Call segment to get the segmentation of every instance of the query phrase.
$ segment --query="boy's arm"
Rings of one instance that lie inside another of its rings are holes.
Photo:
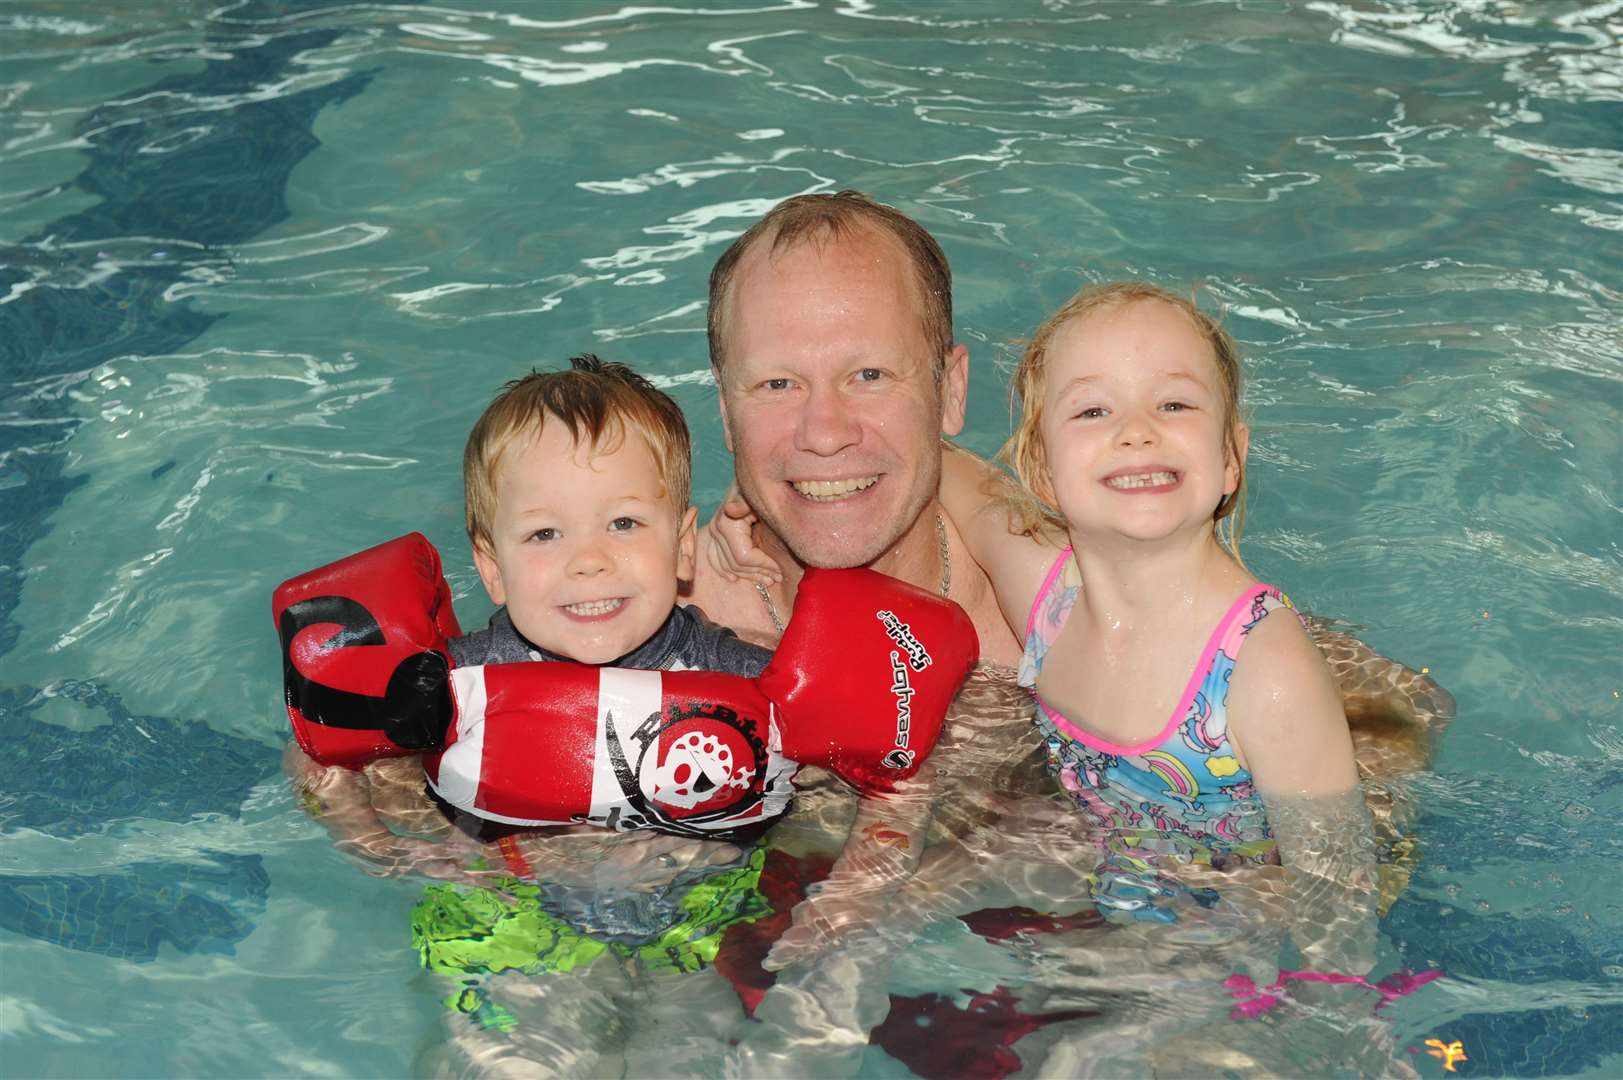
[[[303,807],[320,822],[339,850],[363,862],[368,873],[378,876],[393,876],[412,872],[440,878],[463,874],[458,848],[396,834],[385,825],[373,804],[371,787],[363,772],[336,766],[322,766],[307,756],[295,742],[290,741],[282,762]]]
[[[985,571],[992,585],[1005,620],[1018,636],[1024,634],[1032,602],[1061,547],[1058,537],[1045,533],[1039,538],[1017,533],[1009,499],[1019,491],[1015,480],[996,466],[966,450],[944,441],[939,500],[974,560]]]

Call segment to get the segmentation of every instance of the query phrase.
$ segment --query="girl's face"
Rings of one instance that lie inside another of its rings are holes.
[[[1181,310],[1157,300],[1137,300],[1091,312],[1061,327],[1050,342],[1042,437],[1054,496],[1073,533],[1151,542],[1212,526],[1212,514],[1223,496],[1236,490],[1247,445],[1246,425],[1236,424],[1237,461],[1226,449],[1227,422],[1214,351]]]

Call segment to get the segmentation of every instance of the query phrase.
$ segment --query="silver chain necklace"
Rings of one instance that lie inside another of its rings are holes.
[[[940,587],[940,593],[943,598],[948,598],[952,576],[949,545],[942,515],[938,511],[935,517],[935,527],[942,569]],[[774,603],[765,584],[756,579],[754,586],[768,613],[775,630],[781,635],[785,630],[786,625]]]

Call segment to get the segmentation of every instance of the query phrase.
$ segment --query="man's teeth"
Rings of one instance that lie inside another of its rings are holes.
[[[795,490],[804,497],[815,500],[833,500],[870,487],[877,482],[878,476],[821,481],[797,481],[793,483]]]
[[[1169,472],[1150,472],[1112,477],[1106,481],[1108,486],[1117,489],[1129,489],[1169,485],[1176,482],[1176,474]]]
[[[625,602],[623,598],[614,598],[567,605],[564,605],[565,610],[573,614],[581,616],[596,616],[606,614],[619,608]]]

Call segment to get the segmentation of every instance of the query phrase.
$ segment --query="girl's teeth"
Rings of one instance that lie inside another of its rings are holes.
[[[1107,481],[1108,486],[1118,489],[1129,489],[1167,485],[1176,482],[1176,475],[1170,472],[1155,472],[1113,477]]]
[[[584,616],[593,616],[606,614],[615,610],[624,603],[624,598],[616,598],[569,605],[565,605],[565,610],[573,614]]]

